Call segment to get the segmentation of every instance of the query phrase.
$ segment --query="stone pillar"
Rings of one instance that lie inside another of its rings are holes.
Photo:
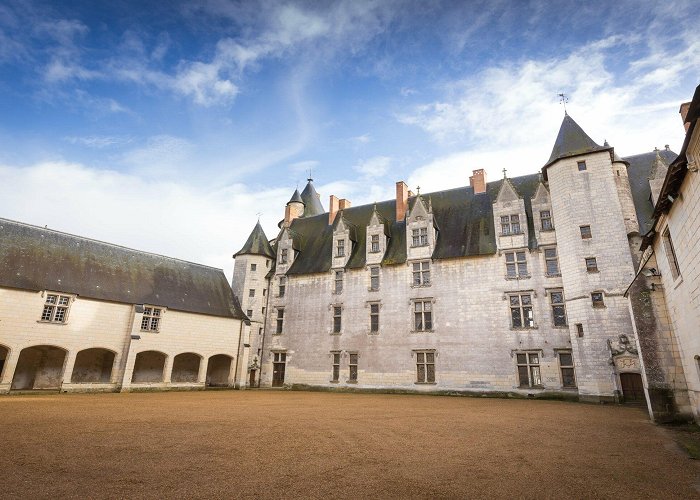
[[[163,380],[164,383],[168,384],[171,382],[171,378],[174,358],[173,356],[167,355],[165,361],[164,365]]]
[[[200,363],[198,375],[197,382],[202,384],[206,387],[206,377],[208,366],[208,358],[206,357],[202,357],[200,361]]]
[[[62,378],[62,385],[70,384],[71,382],[72,374],[77,355],[77,352],[71,351],[66,352],[66,358],[64,364],[64,368]]]
[[[0,394],[5,393],[10,391],[13,378],[16,367],[19,357],[20,349],[13,349],[9,351],[9,352],[7,357],[5,361],[4,370],[2,374],[2,379],[0,379]]]

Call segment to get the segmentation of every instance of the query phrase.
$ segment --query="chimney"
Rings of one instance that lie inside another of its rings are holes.
[[[329,208],[329,224],[331,225],[333,224],[338,211],[340,207],[339,206],[340,203],[338,198],[334,195],[330,195]]]
[[[285,207],[284,224],[285,227],[289,227],[291,223],[291,221],[295,218],[292,210],[289,204]]]
[[[687,102],[682,104],[681,105],[679,111],[686,132],[688,131],[690,124],[686,122],[687,113],[688,113],[691,102]]]
[[[349,200],[345,199],[340,199],[339,202],[339,209],[342,210],[346,209],[351,207],[351,203]]]
[[[410,198],[415,196],[415,193],[411,190],[409,189],[408,193],[408,197]]]
[[[469,177],[470,182],[470,186],[473,188],[474,194],[480,194],[486,192],[486,175],[485,170],[481,169],[473,170],[473,175]]]
[[[407,210],[408,200],[408,188],[407,184],[403,181],[398,181],[396,184],[396,221],[403,221]]]

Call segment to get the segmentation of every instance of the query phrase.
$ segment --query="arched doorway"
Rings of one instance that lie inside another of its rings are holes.
[[[196,383],[198,380],[199,369],[201,360],[200,356],[194,353],[182,353],[175,356],[173,363],[171,378],[171,382],[178,383]]]
[[[206,385],[212,387],[225,387],[229,385],[229,376],[231,369],[232,357],[224,354],[219,354],[210,357],[208,363],[206,379]]]
[[[90,348],[78,352],[71,377],[71,383],[109,383],[111,376],[115,357],[115,353],[109,350],[102,348]]]
[[[167,355],[157,351],[144,351],[137,354],[135,361],[132,377],[132,383],[159,383],[163,382],[164,376],[164,368]]]
[[[24,348],[20,353],[18,361],[13,378],[11,390],[53,389],[60,389],[62,382],[64,367],[67,351],[59,347],[43,345]]]

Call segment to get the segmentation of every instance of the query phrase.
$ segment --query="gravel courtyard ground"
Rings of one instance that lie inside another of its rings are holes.
[[[546,401],[487,399],[452,397],[286,392],[282,391],[216,391],[185,393],[74,395],[37,395],[0,397],[0,426],[2,430],[0,498],[113,497],[277,497],[423,497],[698,498],[699,464],[680,451],[668,432],[649,423],[640,409]]]

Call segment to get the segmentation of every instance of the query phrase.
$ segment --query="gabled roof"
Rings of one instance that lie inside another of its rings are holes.
[[[543,168],[543,172],[546,180],[546,168],[556,161],[562,159],[577,156],[594,152],[611,150],[611,146],[601,146],[594,142],[572,118],[567,114],[565,114],[556,140],[549,159]]]
[[[219,269],[133,249],[5,219],[0,219],[0,286],[33,291],[49,290],[74,294],[94,299],[131,304],[148,304],[183,311],[245,320],[245,316],[237,304],[223,271]]]
[[[308,183],[300,195],[301,199],[305,206],[303,217],[310,217],[324,213],[325,211],[321,203],[320,198],[313,185],[313,179],[308,179]]]
[[[240,255],[248,254],[265,256],[274,259],[275,255],[261,226],[259,221],[258,221],[244,245],[239,251],[234,254],[234,258]]]

